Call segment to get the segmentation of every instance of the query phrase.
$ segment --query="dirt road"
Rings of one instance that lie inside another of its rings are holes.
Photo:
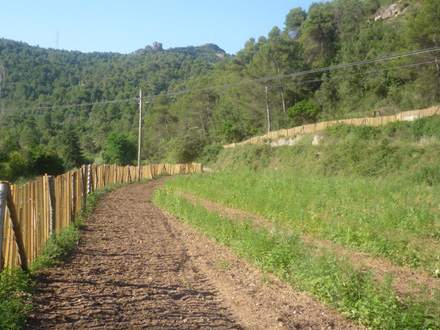
[[[56,328],[63,329],[296,329],[358,329],[362,328],[349,323],[339,314],[327,308],[303,293],[296,292],[275,278],[263,273],[245,261],[237,257],[226,247],[220,246],[164,212],[152,204],[151,195],[156,188],[162,185],[165,178],[144,184],[135,184],[117,189],[102,198],[92,217],[86,224],[81,243],[62,267],[44,270],[46,275],[37,280],[33,312],[26,329]]]

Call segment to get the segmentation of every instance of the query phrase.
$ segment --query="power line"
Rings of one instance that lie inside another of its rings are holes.
[[[63,108],[66,109],[72,108],[83,107],[98,105],[112,104],[116,103],[120,103],[139,100],[139,98],[132,98],[128,99],[125,99],[109,101],[96,102],[92,103],[85,103],[69,105],[46,106],[40,107],[25,108],[7,109],[3,109],[3,111],[14,111],[35,110],[50,110]]]
[[[376,59],[367,60],[333,66],[311,70],[304,71],[287,74],[268,77],[262,78],[246,81],[233,83],[210,87],[170,93],[153,96],[148,97],[151,98],[155,98],[165,96],[172,96],[185,94],[195,92],[208,91],[222,88],[226,88],[255,83],[262,82],[270,81],[278,79],[283,79],[310,74],[317,73],[339,69],[352,67],[360,65],[375,63],[395,59],[411,56],[418,55],[431,52],[439,51],[440,47],[436,47],[438,48],[433,48],[407,53],[389,56]]]
[[[177,96],[197,92],[202,92],[251,84],[256,83],[302,76],[305,75],[347,68],[397,59],[412,56],[424,54],[433,52],[440,51],[440,47],[436,47],[412,52],[394,55],[373,59],[360,61],[332,66],[310,70],[303,71],[280,75],[261,78],[245,81],[202,88],[182,91],[155,95],[142,97],[142,99],[155,99],[161,97]],[[139,100],[139,98],[131,98],[129,99],[115,100],[90,103],[85,103],[69,105],[48,106],[40,107],[2,109],[3,112],[17,111],[42,110],[50,110],[62,108],[71,108],[120,103]],[[351,74],[341,77],[347,77],[357,75],[366,74],[395,69],[393,68],[386,69],[382,69],[369,72]],[[427,62],[423,63],[407,65],[395,68],[402,68],[431,63],[434,62]],[[305,81],[300,83],[307,83],[323,81],[322,79]]]
[[[436,63],[435,59],[434,61],[423,62],[400,66],[389,68],[375,70],[369,71],[361,72],[350,74],[339,76],[335,76],[324,78],[317,79],[313,80],[299,81],[294,82],[299,85],[302,84],[321,82],[336,79],[342,79],[351,77],[355,76],[372,74],[381,72],[385,71],[389,71],[399,69],[405,68],[414,67],[422,65],[426,65]],[[277,88],[283,86],[283,85],[279,84],[281,85],[272,86],[269,88]]]

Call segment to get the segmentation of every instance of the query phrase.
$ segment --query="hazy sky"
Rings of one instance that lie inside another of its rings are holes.
[[[207,43],[215,43],[231,55],[243,48],[246,41],[252,37],[266,36],[275,25],[283,30],[285,18],[291,8],[300,7],[307,10],[313,0],[215,0],[158,0],[154,1],[126,0],[115,1],[111,0],[76,0],[72,1],[54,0],[0,0],[0,38],[22,41],[34,46],[38,45],[45,48],[56,48],[58,39],[58,49],[75,50],[83,52],[108,52],[131,53],[156,41],[163,43],[164,49],[188,46],[197,46]]]

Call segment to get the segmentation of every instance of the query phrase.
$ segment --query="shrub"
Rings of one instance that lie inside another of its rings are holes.
[[[318,116],[322,111],[321,107],[317,104],[311,101],[305,100],[299,102],[292,107],[287,110],[287,116],[292,119],[292,120],[296,125],[300,125],[306,123],[311,123],[316,121]]]
[[[177,160],[178,162],[187,163],[191,162],[201,155],[203,150],[207,143],[207,139],[206,134],[204,130],[199,128],[192,128],[187,132],[182,141],[180,150],[178,151]]]
[[[137,152],[136,144],[128,138],[127,134],[123,133],[117,134],[112,132],[107,139],[107,148],[104,154],[104,158],[105,158],[107,162],[112,163],[119,165],[128,165],[133,163],[136,158]]]
[[[205,164],[208,163],[217,161],[218,156],[220,152],[223,148],[221,144],[215,143],[217,144],[213,144],[205,146],[202,152],[200,157],[200,161]]]

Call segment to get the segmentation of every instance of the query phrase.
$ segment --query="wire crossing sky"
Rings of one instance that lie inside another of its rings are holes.
[[[191,46],[198,46],[208,43],[216,44],[230,54],[235,54],[244,47],[245,42],[253,36],[256,40],[261,36],[266,36],[275,25],[283,31],[285,18],[291,9],[298,7],[308,10],[312,0],[278,0],[274,1],[260,0],[227,0],[217,1],[195,0],[186,1],[178,0],[127,0],[123,1],[83,0],[70,1],[48,0],[21,0],[13,1],[1,0],[0,38],[10,39],[27,43],[33,46],[87,52],[114,52],[128,54],[157,42],[163,43],[164,49]]]
[[[319,68],[312,70],[296,72],[282,75],[267,77],[251,80],[232,83],[223,85],[213,86],[203,88],[174,92],[164,94],[144,96],[142,100],[146,99],[151,100],[159,97],[176,96],[196,92],[201,92],[237,86],[247,85],[257,83],[296,77],[316,73],[358,66],[368,64],[393,60],[405,57],[409,57],[433,52],[440,51],[440,47],[425,49],[406,53],[396,54],[378,58],[336,65],[328,67]],[[126,102],[138,100],[140,98],[132,98],[126,99],[89,103],[62,105],[27,108],[7,109],[3,109],[4,112],[28,110],[48,110],[60,108],[67,108],[84,107],[96,105],[101,105]],[[415,62],[410,64],[369,71],[365,71],[356,73],[322,79],[315,79],[297,82],[297,83],[302,84],[328,80],[333,79],[340,79],[360,75],[364,75],[402,68],[410,68],[422,65],[434,64],[436,61],[429,61],[427,62]],[[281,87],[279,86],[271,86],[274,87]]]

